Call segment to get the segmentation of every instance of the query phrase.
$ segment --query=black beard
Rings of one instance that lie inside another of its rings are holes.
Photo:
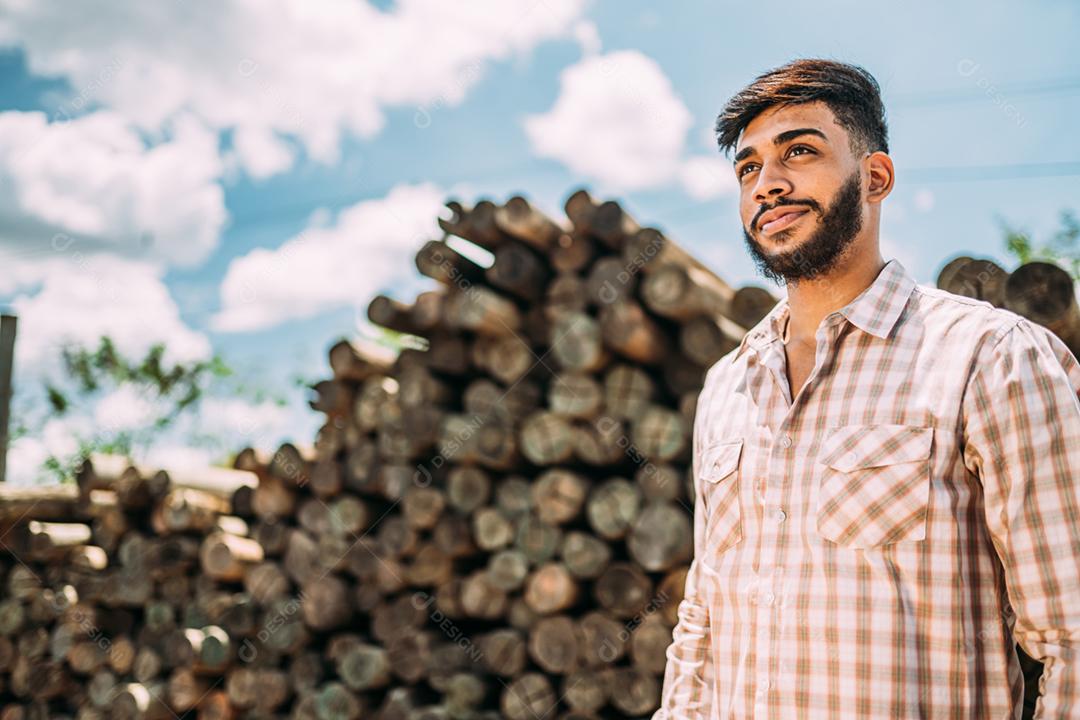
[[[861,229],[861,212],[860,173],[858,168],[839,189],[815,232],[793,250],[772,255],[767,255],[760,244],[744,229],[744,239],[752,258],[760,273],[778,284],[814,279],[828,273],[836,264],[846,249],[854,240]],[[789,204],[808,205],[813,212],[821,213],[820,207],[815,201],[779,202],[777,206]],[[777,231],[772,237],[786,239],[796,228]]]

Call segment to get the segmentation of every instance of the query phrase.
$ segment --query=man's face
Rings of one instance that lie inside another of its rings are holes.
[[[763,275],[779,283],[817,278],[829,272],[856,238],[863,225],[863,177],[858,160],[853,156],[847,131],[836,123],[832,112],[824,103],[815,102],[792,106],[771,108],[757,116],[743,131],[735,151],[734,169],[740,189],[740,212],[746,244],[756,265]]]

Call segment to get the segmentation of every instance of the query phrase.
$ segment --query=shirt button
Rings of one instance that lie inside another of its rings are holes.
[[[848,452],[845,456],[845,460],[850,464],[854,464],[857,460],[857,455],[853,452]]]
[[[781,437],[780,442],[781,446],[785,448],[790,448],[792,444],[792,441],[789,435],[786,434]]]
[[[763,594],[762,600],[766,606],[772,606],[774,599],[774,595],[770,592]]]
[[[775,517],[778,524],[784,522],[787,517],[785,511],[781,510],[778,510]]]

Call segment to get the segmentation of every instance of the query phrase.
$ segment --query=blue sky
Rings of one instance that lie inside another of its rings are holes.
[[[1043,239],[1057,227],[1060,211],[1080,206],[1080,143],[1074,127],[1080,112],[1080,5],[1072,1],[912,3],[888,7],[838,1],[769,9],[747,4],[559,0],[470,3],[467,9],[426,0],[375,3],[282,1],[273,12],[192,1],[140,8],[105,2],[70,5],[0,2],[0,304],[20,314],[15,409],[34,419],[41,379],[56,371],[57,346],[112,333],[132,355],[163,339],[177,360],[221,354],[250,384],[284,395],[284,407],[221,392],[204,411],[203,423],[230,447],[310,439],[318,421],[291,379],[326,376],[325,351],[335,338],[366,333],[363,314],[372,293],[387,292],[407,301],[428,284],[415,273],[410,256],[434,230],[439,204],[447,198],[503,200],[519,192],[554,214],[577,186],[623,202],[642,223],[661,227],[733,284],[760,283],[743,246],[732,185],[710,131],[724,101],[759,73],[798,56],[827,57],[861,64],[878,78],[886,102],[897,181],[883,213],[882,248],[926,284],[954,254],[977,254],[1015,265],[1003,252],[999,217]],[[12,448],[13,473],[24,479],[49,452],[60,452],[106,416],[136,425],[147,411],[136,398],[115,394],[73,418],[36,427]],[[192,452],[179,432],[154,451],[162,461],[212,462],[221,449]]]

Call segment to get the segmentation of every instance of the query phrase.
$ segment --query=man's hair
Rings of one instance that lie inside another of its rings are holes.
[[[818,58],[795,60],[760,75],[750,84],[730,99],[716,120],[715,130],[719,147],[725,155],[734,148],[742,131],[758,114],[775,105],[794,105],[817,101],[823,101],[834,113],[837,123],[848,131],[854,155],[877,151],[888,152],[887,126],[878,83],[871,74],[859,66]]]

